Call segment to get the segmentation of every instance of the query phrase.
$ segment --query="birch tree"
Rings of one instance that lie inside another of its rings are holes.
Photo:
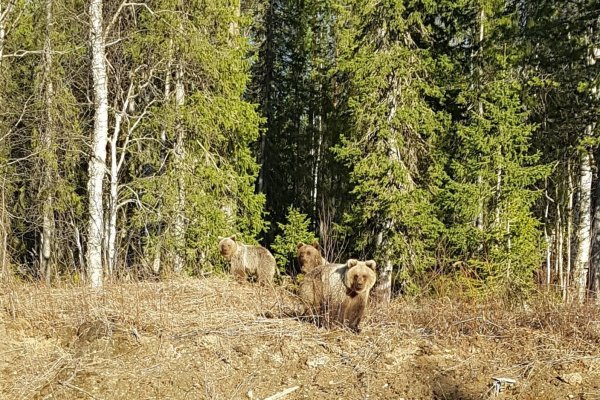
[[[101,287],[103,283],[103,242],[104,220],[103,193],[103,182],[106,171],[106,147],[108,139],[108,92],[103,21],[103,0],[90,0],[89,7],[90,29],[90,47],[92,59],[92,69],[94,104],[94,125],[88,175],[88,188],[89,214],[87,252],[87,268],[92,287],[97,288]]]
[[[592,244],[592,209],[593,155],[593,149],[590,145],[594,143],[593,137],[597,122],[597,117],[593,112],[587,119],[582,141],[582,146],[580,164],[579,195],[579,223],[577,231],[577,253],[575,262],[573,283],[575,288],[575,297],[580,303],[585,300],[588,288],[595,288],[595,266],[592,266],[592,280],[589,282]],[[590,26],[585,35],[587,49],[585,62],[589,70],[595,65],[597,60],[600,56],[600,51],[595,42],[594,26]],[[592,78],[587,91],[590,103],[594,104],[600,98],[596,78]]]
[[[53,247],[55,226],[54,215],[54,200],[53,189],[57,183],[53,173],[55,156],[54,151],[55,125],[55,109],[54,105],[55,97],[52,75],[53,63],[53,55],[52,38],[54,21],[53,12],[53,0],[46,0],[46,27],[43,58],[45,111],[45,117],[44,125],[40,127],[41,133],[40,143],[41,147],[41,167],[40,198],[42,209],[42,226],[40,234],[40,248],[39,257],[40,269],[48,284],[51,282]]]
[[[177,117],[176,127],[174,152],[174,166],[177,179],[177,195],[175,214],[175,219],[173,225],[175,241],[174,268],[175,273],[180,274],[184,266],[184,258],[181,253],[185,247],[185,222],[186,218],[185,214],[186,204],[186,186],[185,149],[184,145],[185,137],[185,129],[179,117]],[[175,112],[179,115],[180,109],[184,106],[185,96],[184,79],[182,67],[179,63],[176,67],[175,78]]]
[[[591,225],[592,205],[591,201],[592,195],[592,154],[587,148],[581,151],[579,170],[579,196],[578,209],[579,221],[576,234],[577,242],[577,249],[575,262],[573,272],[573,278],[574,296],[577,301],[582,302],[585,300],[588,287],[588,279],[591,251]],[[591,136],[593,127],[589,124],[586,128],[585,137]]]
[[[7,186],[7,172],[4,166],[0,169],[0,231],[0,278],[8,272],[8,246],[9,225],[10,223],[8,211]],[[5,83],[4,62],[4,48],[5,46],[7,25],[10,20],[14,5],[14,1],[1,1],[0,4],[0,108],[4,108],[4,104],[5,100],[2,88]],[[4,163],[6,155],[7,139],[6,133],[8,130],[4,124],[2,118],[0,118],[0,162]]]

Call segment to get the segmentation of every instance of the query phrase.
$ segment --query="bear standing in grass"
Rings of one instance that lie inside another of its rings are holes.
[[[230,270],[234,277],[240,282],[246,281],[247,274],[256,274],[258,281],[261,285],[272,284],[276,269],[276,261],[272,254],[265,248],[261,246],[246,245],[236,241],[236,235],[221,239],[219,243],[219,249],[220,253],[231,265]]]
[[[346,264],[329,264],[315,268],[305,276],[300,286],[299,294],[304,304],[304,314],[311,314],[323,319],[322,322],[326,327],[337,324],[345,326],[359,333],[359,325],[366,311],[370,291],[376,282],[375,261],[360,261],[353,259],[349,259]]]
[[[305,274],[311,271],[317,267],[323,265],[328,264],[328,261],[322,257],[320,248],[319,244],[315,241],[312,245],[308,245],[304,243],[299,243],[297,247],[297,255],[298,261],[300,268],[300,272]]]

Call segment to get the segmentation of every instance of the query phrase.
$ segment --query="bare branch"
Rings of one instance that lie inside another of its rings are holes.
[[[22,58],[29,55],[38,55],[47,53],[47,51],[42,49],[43,50],[18,50],[14,53],[2,55],[0,59],[15,58]],[[64,51],[50,51],[49,54],[56,55],[62,55],[71,53],[78,48],[75,49]],[[81,45],[79,48],[82,48]]]
[[[104,33],[104,40],[106,41],[110,32],[117,21],[123,9],[127,6],[133,6],[131,7],[140,6],[145,7],[152,15],[156,14],[151,10],[147,4],[143,3],[134,3],[128,2],[124,0],[120,5],[113,17],[109,23],[106,27]]]

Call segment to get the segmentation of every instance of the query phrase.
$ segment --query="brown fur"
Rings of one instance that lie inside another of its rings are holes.
[[[221,239],[219,243],[219,249],[220,253],[226,260],[230,262],[230,271],[235,278],[241,282],[246,281],[248,273],[257,275],[258,282],[263,285],[268,284],[272,284],[276,269],[276,261],[272,254],[265,248],[261,246],[257,246],[247,245],[237,242],[234,234],[233,236]]]
[[[393,269],[392,264],[388,262],[382,265],[379,265],[377,269],[377,283],[374,287],[371,292],[371,298],[375,304],[389,304],[391,300],[392,275]]]
[[[300,267],[300,271],[304,274],[308,273],[317,267],[323,265],[328,264],[328,262],[323,256],[322,258],[320,247],[316,241],[309,245],[302,243],[298,244],[297,249],[297,254],[298,262]]]
[[[304,304],[304,314],[311,314],[323,319],[324,326],[335,324],[346,326],[358,332],[360,323],[367,309],[370,291],[376,282],[375,260],[361,261],[349,259],[346,264],[329,264],[317,267],[305,276],[300,286],[299,294]]]

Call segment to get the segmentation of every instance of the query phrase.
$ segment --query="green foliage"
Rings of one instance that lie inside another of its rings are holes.
[[[413,278],[435,264],[434,253],[436,240],[443,228],[432,205],[433,188],[429,180],[429,170],[432,160],[428,142],[443,126],[444,112],[435,113],[426,99],[438,97],[440,93],[428,76],[434,65],[426,42],[418,44],[414,39],[423,38],[427,29],[423,20],[429,11],[428,7],[406,9],[393,2],[384,3],[375,8],[361,1],[349,1],[346,8],[347,12],[338,22],[340,49],[339,73],[346,77],[348,83],[343,87],[348,100],[344,105],[348,117],[346,121],[347,126],[342,141],[334,150],[337,158],[348,167],[351,189],[349,194],[350,208],[345,215],[345,223],[353,229],[352,252],[375,258],[380,262],[389,259],[395,266],[404,266]]]
[[[295,207],[291,206],[288,208],[287,223],[279,223],[279,228],[281,233],[276,236],[272,246],[277,263],[280,272],[285,273],[291,270],[297,253],[297,245],[300,243],[312,244],[317,239],[313,233],[309,231],[310,221],[307,215],[300,212]]]
[[[598,153],[598,61],[591,57],[598,42],[597,1],[579,0],[565,4],[544,0],[509,2],[498,0],[381,1],[329,0],[236,2],[154,0],[121,8],[119,2],[105,2],[109,75],[109,136],[119,115],[123,121],[115,143],[119,166],[117,196],[118,273],[144,276],[159,257],[165,270],[176,256],[183,256],[188,274],[217,270],[223,264],[217,250],[218,237],[238,233],[245,243],[272,243],[280,270],[290,271],[298,242],[311,242],[319,231],[333,257],[373,258],[379,263],[391,261],[409,293],[418,293],[431,276],[441,274],[439,292],[462,290],[472,295],[508,292],[526,293],[547,245],[554,246],[552,263],[570,244],[558,242],[576,222],[578,158],[582,151]],[[54,23],[49,36],[46,29],[46,3],[16,0],[7,31],[0,67],[0,177],[8,237],[9,257],[28,275],[37,275],[43,214],[50,207],[57,226],[53,258],[61,273],[75,274],[85,249],[87,163],[93,120],[87,23],[81,22],[88,3],[78,0],[54,0]],[[47,71],[42,50],[49,42],[53,50],[52,68]],[[183,104],[176,104],[176,80],[185,94]],[[50,146],[44,140],[47,131],[56,134]],[[128,108],[122,108],[128,94],[132,94]],[[183,221],[183,238],[175,221]]]

